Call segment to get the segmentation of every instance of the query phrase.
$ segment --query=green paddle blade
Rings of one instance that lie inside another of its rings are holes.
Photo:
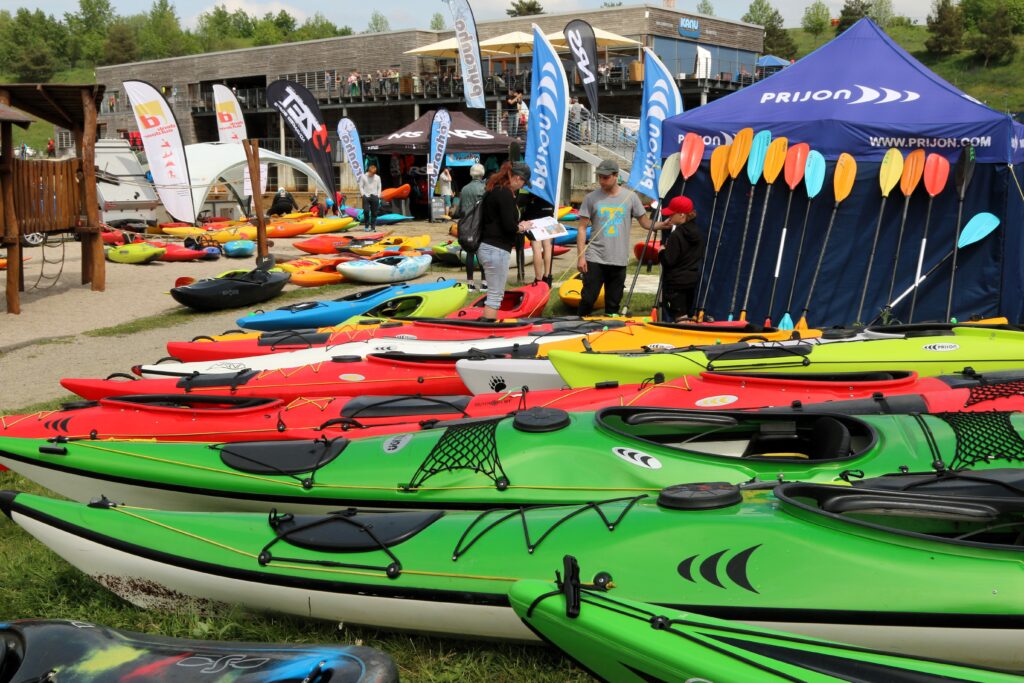
[[[1000,223],[1000,219],[992,213],[982,212],[972,217],[961,233],[957,246],[961,249],[984,238],[996,229]]]

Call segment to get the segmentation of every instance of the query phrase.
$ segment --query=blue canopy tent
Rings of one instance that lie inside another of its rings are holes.
[[[832,176],[835,160],[845,151],[858,161],[857,179],[852,194],[840,206],[810,309],[810,321],[817,325],[849,324],[855,319],[882,199],[878,178],[881,158],[891,146],[906,154],[917,148],[945,155],[954,166],[964,144],[974,145],[978,164],[964,203],[964,223],[977,212],[990,211],[1003,221],[996,233],[960,253],[953,310],[955,316],[1002,314],[1018,322],[1024,315],[1024,245],[1020,232],[1024,206],[1012,165],[1024,160],[1024,126],[970,97],[937,76],[900,47],[869,19],[863,19],[832,41],[772,77],[702,107],[664,121],[662,155],[677,151],[686,132],[700,133],[706,139],[706,159],[716,145],[729,144],[737,130],[748,127],[788,138],[790,143],[807,142],[829,161],[824,188],[812,204],[803,258],[795,275],[794,317],[803,306],[833,205]],[[750,189],[745,172],[738,177],[723,232],[722,246],[710,290],[709,310],[719,318],[728,312],[737,267],[741,267],[740,302],[750,275],[750,259],[766,189],[763,178],[757,184],[744,264],[737,263]],[[780,174],[770,200],[751,301],[752,320],[765,317],[789,190]],[[887,202],[863,318],[870,320],[886,305],[904,198],[897,186]],[[946,189],[934,200],[923,271],[940,261],[954,246],[958,205],[952,172]],[[894,292],[901,293],[912,284],[928,199],[922,182],[911,197]],[[794,263],[807,197],[803,186],[796,187],[772,321],[784,310],[794,272]],[[920,286],[915,321],[943,318],[951,268],[948,261]],[[706,160],[700,172],[690,179],[686,192],[695,201],[705,235],[713,194]],[[713,250],[723,213],[729,179],[722,191],[711,235]],[[905,320],[909,298],[894,311]]]
[[[765,55],[756,60],[756,67],[785,67],[790,65],[789,61],[774,55]]]

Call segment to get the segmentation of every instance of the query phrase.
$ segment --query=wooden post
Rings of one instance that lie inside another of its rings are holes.
[[[268,251],[265,216],[263,208],[262,193],[260,189],[262,185],[260,174],[259,143],[257,139],[246,139],[241,142],[245,152],[249,170],[252,196],[252,205],[256,215],[257,235],[257,253],[260,258],[268,255]]]
[[[95,159],[95,150],[97,119],[94,91],[93,87],[81,88],[81,95],[84,114],[81,155],[82,167],[82,181],[84,189],[84,207],[89,230],[82,235],[83,263],[83,283],[90,282],[92,291],[105,291],[105,264],[102,241],[99,229],[100,223],[96,190]],[[84,266],[88,259],[89,263],[88,281]]]
[[[13,171],[13,127],[10,122],[0,123],[0,179],[0,190],[3,194],[3,215],[0,220],[4,228],[3,232],[7,246],[8,261],[5,287],[7,312],[11,314],[20,314],[20,288],[22,267],[22,252],[20,240],[20,234],[14,202]],[[9,91],[0,90],[0,104],[10,105]]]

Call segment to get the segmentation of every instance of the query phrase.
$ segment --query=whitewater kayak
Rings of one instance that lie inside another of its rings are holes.
[[[1024,574],[1020,573],[1021,471],[996,470],[960,481],[958,491],[921,493],[803,483],[744,490],[726,483],[677,485],[655,492],[593,498],[585,504],[478,511],[417,511],[374,513],[356,509],[306,516],[281,507],[275,513],[207,513],[162,511],[120,504],[116,498],[98,498],[90,505],[10,492],[0,493],[0,511],[83,572],[128,601],[143,608],[174,608],[190,596],[355,624],[483,637],[516,638],[533,637],[511,609],[507,592],[516,579],[548,580],[567,554],[577,557],[585,581],[609,588],[610,595],[820,637],[926,657],[936,656],[1010,669],[1024,669],[1024,652],[1018,647],[1024,609]]]
[[[149,244],[145,242],[137,242],[116,246],[109,246],[104,249],[107,260],[117,263],[130,264],[145,264],[156,260],[165,254],[166,250]]]
[[[428,270],[433,257],[425,255],[395,255],[369,260],[353,260],[337,264],[337,271],[347,279],[355,282],[376,283],[387,283],[402,282],[418,278]]]
[[[1009,328],[946,325],[924,328],[922,332],[881,339],[834,340],[829,343],[765,344],[737,344],[710,346],[692,350],[673,350],[642,353],[581,353],[553,350],[547,356],[567,385],[574,387],[587,386],[610,379],[625,383],[640,383],[658,376],[669,379],[711,371],[814,373],[912,370],[923,376],[955,373],[967,368],[980,372],[1024,368],[1024,333]]]
[[[288,272],[257,268],[251,271],[239,270],[229,271],[213,278],[207,278],[172,288],[169,293],[178,303],[193,309],[203,311],[213,311],[252,305],[269,300],[281,293],[291,276]]]
[[[381,651],[361,646],[210,641],[174,638],[124,631],[82,621],[34,619],[0,622],[0,681],[11,683],[26,681],[60,681],[66,683],[119,683],[132,680],[166,683],[229,680],[235,683],[294,683],[301,680],[343,683],[385,683],[398,681],[398,671],[393,661]]]
[[[312,328],[339,324],[356,315],[362,315],[375,308],[398,301],[413,300],[418,303],[426,300],[442,291],[466,286],[453,280],[440,280],[435,282],[391,285],[358,291],[330,301],[311,301],[294,304],[270,311],[254,314],[238,319],[237,324],[242,327],[257,330],[272,330]],[[462,288],[461,293],[464,301],[465,294]],[[441,295],[443,299],[449,298]]]
[[[167,509],[264,510],[281,505],[303,511],[326,510],[352,505],[380,508],[472,508],[585,502],[598,495],[607,497],[654,491],[678,481],[800,480],[832,482],[891,473],[900,468],[927,472],[935,462],[948,470],[1022,466],[1024,415],[1005,413],[963,413],[954,417],[903,415],[867,416],[682,411],[648,408],[606,408],[593,415],[537,407],[506,418],[454,420],[420,432],[386,437],[219,443],[186,443],[73,440],[55,445],[42,439],[0,438],[0,463],[71,499],[82,500],[100,490],[119,500]],[[1005,447],[991,456],[979,439]]]
[[[430,245],[430,236],[427,234],[416,236],[392,236],[386,237],[376,242],[362,246],[353,246],[349,250],[354,253],[363,256],[371,256],[380,252],[395,249],[401,249],[414,250],[426,248]]]
[[[535,282],[518,288],[506,291],[504,295],[497,314],[498,319],[503,320],[513,318],[526,318],[541,315],[548,302],[550,295],[550,288],[545,282]],[[470,304],[450,314],[446,317],[454,318],[477,319],[483,316],[486,299],[486,295],[482,295]]]
[[[852,681],[925,682],[955,681],[985,683],[1021,683],[1023,675],[842,644],[744,624],[623,598],[610,591],[582,585],[576,558],[568,556],[556,582],[516,581],[509,594],[512,608],[530,629],[604,681],[647,683],[651,681],[754,681],[766,683],[838,683]]]

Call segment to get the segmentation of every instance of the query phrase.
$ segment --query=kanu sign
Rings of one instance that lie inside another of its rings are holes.
[[[896,90],[884,87],[874,88],[856,84],[852,87],[859,89],[859,93],[855,95],[853,90],[844,88],[835,90],[827,89],[783,92],[765,92],[761,94],[760,104],[795,104],[813,101],[842,101],[850,105],[868,104],[908,103],[920,99],[920,94],[914,91],[904,90]]]
[[[679,23],[678,32],[682,37],[695,38],[700,38],[700,23],[697,19],[689,17],[681,17]]]

